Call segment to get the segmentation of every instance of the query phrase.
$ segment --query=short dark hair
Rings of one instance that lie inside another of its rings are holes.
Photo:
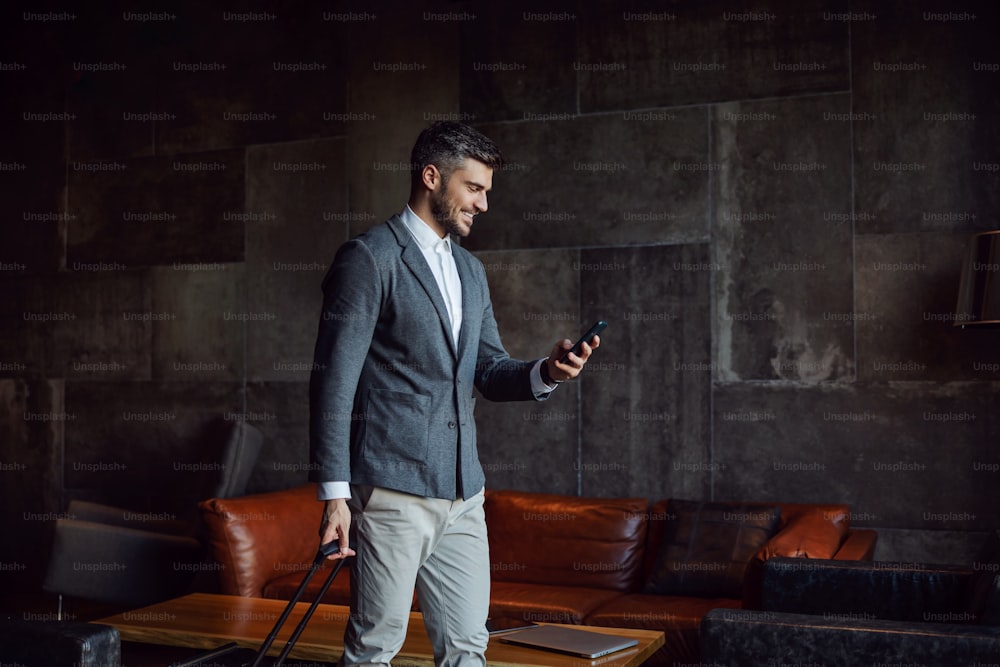
[[[468,125],[451,121],[437,121],[420,133],[411,152],[412,183],[415,187],[420,181],[422,172],[425,167],[432,164],[439,170],[444,181],[468,158],[473,158],[493,169],[499,169],[503,163],[503,157],[499,148],[492,140]]]

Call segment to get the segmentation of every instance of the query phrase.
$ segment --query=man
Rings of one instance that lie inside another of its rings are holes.
[[[340,550],[332,559],[356,555],[352,570],[352,612],[345,635],[344,666],[387,665],[402,646],[415,587],[438,665],[483,665],[488,636],[484,624],[488,612],[490,567],[483,507],[484,476],[476,448],[473,385],[490,401],[544,400],[558,383],[577,377],[599,340],[598,336],[564,364],[559,361],[572,341],[557,342],[548,358],[528,362],[511,359],[502,346],[492,309],[484,267],[473,255],[451,242],[449,235],[468,237],[477,215],[486,211],[493,172],[503,161],[496,144],[471,127],[451,122],[438,122],[422,132],[413,147],[411,193],[405,210],[341,247],[323,283],[324,299],[310,387],[310,479],[319,483],[319,499],[325,502],[320,542],[339,540]]]

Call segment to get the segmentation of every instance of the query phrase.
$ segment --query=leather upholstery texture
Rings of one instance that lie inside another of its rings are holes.
[[[315,485],[305,485],[292,489],[229,499],[210,499],[199,504],[209,550],[219,567],[221,593],[262,598],[265,585],[272,580],[289,573],[291,569],[300,568],[303,576],[316,553],[319,539],[318,531],[322,514],[322,504],[316,500]]]
[[[763,665],[824,665],[828,667],[857,667],[861,665],[925,665],[937,667],[967,667],[996,664],[1000,661],[1000,627],[971,625],[924,623],[917,624],[900,621],[745,610],[714,609],[706,614],[701,627],[701,664],[731,667],[759,667]]]
[[[689,596],[739,598],[742,592],[744,575],[750,560],[775,534],[780,520],[780,508],[678,500],[670,502],[670,517],[665,527],[663,539],[659,545],[649,545],[657,550],[656,564],[646,581],[643,592]]]
[[[762,609],[711,610],[701,622],[702,663],[738,667],[763,664],[823,664],[832,667],[853,667],[860,664],[919,664],[945,667],[1000,664],[1000,626],[992,605],[1000,559],[995,533],[972,566],[905,562],[772,558],[763,565]]]
[[[108,625],[70,621],[50,621],[0,620],[0,664],[24,667],[119,667],[121,663],[120,635],[117,629]]]
[[[877,536],[874,531],[850,530],[848,506],[733,502],[731,508],[780,508],[778,532],[754,554],[743,578],[743,591],[734,591],[734,597],[645,594],[640,591],[654,564],[670,513],[670,500],[651,501],[643,498],[593,498],[487,489],[485,508],[491,555],[491,615],[514,616],[533,621],[655,629],[665,632],[666,644],[646,665],[696,664],[699,658],[699,624],[707,611],[718,608],[735,609],[759,603],[762,565],[772,555],[826,554],[837,560],[845,549],[855,557],[870,559]],[[222,593],[259,597],[289,598],[315,554],[322,503],[317,501],[314,484],[297,488],[227,500],[211,499],[200,504],[210,550],[219,564],[220,586]],[[345,569],[323,600],[344,605],[349,599],[349,578]],[[310,598],[323,580],[318,573],[305,597]]]
[[[608,499],[569,498],[557,495],[506,491],[489,493],[485,506],[489,538],[493,580],[613,590],[623,592],[636,590],[641,582],[646,533],[646,512],[649,502],[642,498]]]
[[[956,622],[974,622],[975,614],[969,607],[971,588],[974,582],[974,572],[962,566],[877,562],[864,563],[814,559],[782,558],[770,559],[764,567],[762,594],[762,610],[852,618],[923,622],[936,620]]]

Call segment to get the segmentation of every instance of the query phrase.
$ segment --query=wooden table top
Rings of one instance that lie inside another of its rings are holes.
[[[257,650],[287,605],[288,601],[196,593],[95,621],[117,627],[124,641],[210,649],[231,642]],[[540,667],[581,667],[586,666],[631,667],[640,665],[664,643],[663,633],[655,631],[587,626],[587,630],[637,639],[640,643],[635,647],[593,660],[511,645],[492,637],[486,655],[489,667],[535,666]],[[320,604],[290,654],[291,658],[336,662],[343,650],[343,634],[349,611],[347,606]],[[412,612],[403,648],[392,664],[399,666],[433,666],[433,651],[420,613]],[[308,607],[308,603],[298,603],[268,652],[277,656]]]

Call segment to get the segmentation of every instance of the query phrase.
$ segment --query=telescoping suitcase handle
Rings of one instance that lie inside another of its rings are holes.
[[[308,572],[264,642],[261,646],[253,662],[251,667],[260,667],[267,652],[290,614],[300,599],[312,577],[323,562],[331,555],[339,550],[339,542],[335,540],[320,546]],[[280,667],[301,635],[316,609],[343,565],[345,558],[337,560],[319,592],[315,597],[285,645],[282,651],[273,664],[273,667]]]
[[[339,541],[334,541],[320,546],[309,570],[266,639],[251,660],[246,654],[252,654],[251,649],[242,649],[234,641],[190,659],[172,663],[171,667],[202,667],[206,665],[239,664],[245,667],[261,667],[267,652],[293,609],[300,599],[313,575],[326,558],[339,550]],[[320,601],[324,596],[343,565],[345,560],[339,558],[329,574],[320,591],[312,602],[278,657],[271,667],[280,667],[286,658],[311,618]]]

